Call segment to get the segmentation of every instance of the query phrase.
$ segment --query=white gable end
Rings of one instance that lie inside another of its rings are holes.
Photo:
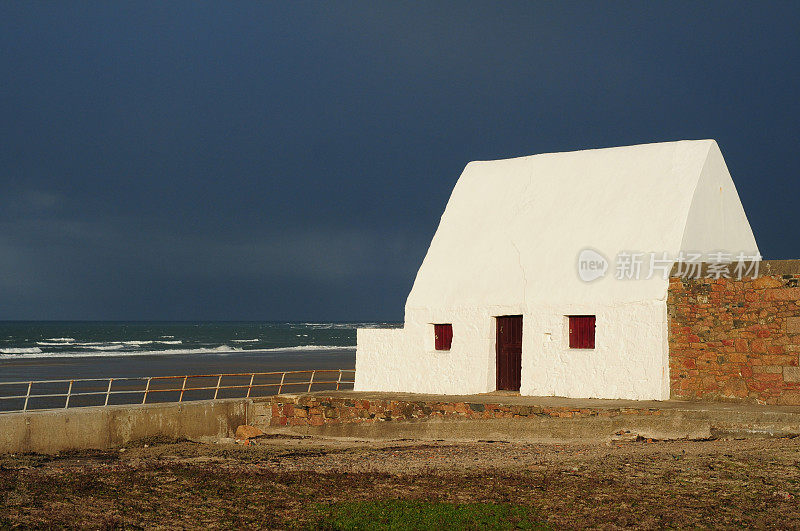
[[[715,141],[710,141],[711,145],[698,183],[694,191],[692,205],[686,220],[681,249],[688,251],[730,251],[755,253],[758,249],[746,215],[735,186],[721,152]]]

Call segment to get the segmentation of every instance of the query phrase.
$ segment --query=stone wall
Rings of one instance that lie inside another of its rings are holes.
[[[453,401],[423,401],[368,398],[356,398],[305,394],[301,395],[281,395],[272,397],[272,413],[270,426],[274,427],[291,426],[321,426],[326,425],[438,419],[503,419],[544,417],[567,418],[600,417],[615,417],[623,415],[660,415],[661,409],[645,407],[555,407],[513,404]]]
[[[723,400],[745,399],[768,404],[800,405],[800,261],[771,261],[762,263],[761,273],[758,278],[730,279],[687,279],[676,277],[670,279],[668,299],[671,397],[679,399],[700,399]]]
[[[185,438],[198,437],[232,437],[237,426],[247,423],[250,399],[224,399],[141,405],[119,405],[4,413],[0,414],[0,453],[36,452],[45,453],[83,449],[100,449],[120,446],[134,440],[151,437]]]

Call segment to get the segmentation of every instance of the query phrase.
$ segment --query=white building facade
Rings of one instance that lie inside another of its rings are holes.
[[[450,394],[475,394],[507,389],[523,395],[667,400],[669,396],[667,293],[669,280],[663,272],[679,257],[719,255],[759,257],[756,242],[728,169],[715,140],[663,143],[540,155],[504,160],[468,163],[456,185],[407,299],[403,329],[358,329],[355,390]]]

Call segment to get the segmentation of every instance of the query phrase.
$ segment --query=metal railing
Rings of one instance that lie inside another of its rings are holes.
[[[92,406],[107,406],[111,404],[136,404],[178,402],[194,400],[226,398],[247,398],[281,393],[286,389],[311,392],[315,386],[319,390],[338,390],[351,387],[354,383],[355,369],[324,369],[251,373],[232,373],[196,375],[113,378],[101,378],[0,382],[0,413],[20,411]],[[13,407],[13,401],[17,401],[18,407]]]

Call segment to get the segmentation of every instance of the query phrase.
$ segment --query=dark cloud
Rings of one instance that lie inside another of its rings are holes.
[[[800,47],[800,8],[790,3],[425,3],[115,3],[6,3],[0,5],[0,116],[0,318],[228,319],[397,319],[452,186],[468,160],[678,139],[717,138],[723,151],[764,254],[773,259],[800,255],[788,229],[798,224],[796,160]]]

